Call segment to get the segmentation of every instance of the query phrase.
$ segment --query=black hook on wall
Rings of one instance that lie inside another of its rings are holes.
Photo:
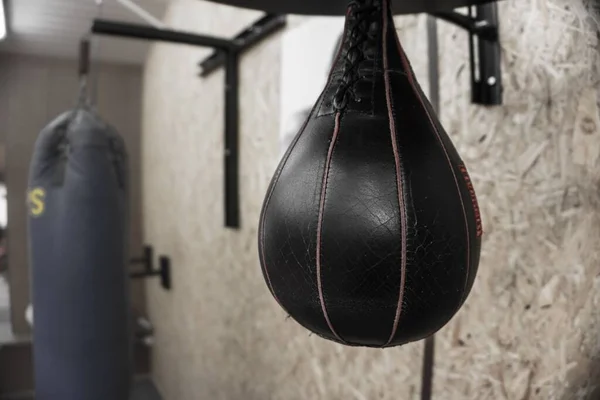
[[[159,265],[158,269],[154,270],[154,252],[152,246],[144,246],[143,255],[142,257],[130,259],[130,265],[140,264],[144,266],[143,271],[134,272],[130,273],[130,278],[135,279],[142,279],[146,278],[159,277],[161,282],[161,286],[166,290],[171,290],[171,271],[170,258],[163,255],[159,256]]]
[[[469,34],[470,64],[472,88],[472,102],[476,104],[491,106],[503,104],[503,89],[501,71],[501,48],[499,38],[499,29],[498,6],[494,3],[468,7],[468,14],[464,15],[456,11],[431,13],[431,15],[444,21],[452,23],[466,30]]]

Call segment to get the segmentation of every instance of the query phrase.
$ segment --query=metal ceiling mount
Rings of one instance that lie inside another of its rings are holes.
[[[454,24],[466,30],[469,34],[470,62],[472,89],[472,103],[489,106],[501,105],[503,101],[503,92],[501,70],[501,49],[499,39],[499,30],[498,7],[495,2],[488,4],[468,7],[468,14],[464,15],[456,11],[431,13],[431,15],[440,19]]]
[[[224,184],[225,210],[225,226],[231,228],[240,228],[239,173],[239,150],[238,146],[239,132],[239,70],[240,56],[255,45],[287,25],[285,16],[277,14],[268,14],[254,23],[232,39],[221,38],[166,29],[160,21],[129,0],[118,1],[152,26],[125,23],[100,19],[94,19],[91,32],[95,34],[154,41],[158,41],[207,47],[215,49],[215,53],[199,65],[201,69],[200,76],[205,77],[220,67],[225,65],[225,109],[224,158],[225,180]]]

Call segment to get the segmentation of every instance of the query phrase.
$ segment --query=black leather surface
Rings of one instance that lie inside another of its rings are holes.
[[[211,1],[238,7],[260,10],[273,13],[296,14],[321,15],[343,15],[349,0],[208,0]],[[393,10],[394,14],[407,14],[427,12],[449,11],[455,8],[471,5],[483,4],[491,0],[393,0]]]
[[[260,223],[259,248],[262,268],[269,288],[281,306],[300,324],[321,336],[348,345],[379,347],[399,345],[427,337],[445,325],[463,304],[473,284],[478,266],[482,231],[474,192],[464,165],[416,80],[398,40],[387,0],[364,0],[352,7],[347,20],[345,37],[327,85],[303,127],[280,164],[266,196]]]

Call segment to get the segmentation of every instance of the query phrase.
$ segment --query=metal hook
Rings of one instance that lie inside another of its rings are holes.
[[[80,78],[88,75],[90,67],[90,40],[89,35],[85,35],[82,39],[80,43],[79,52],[79,74]]]
[[[88,105],[89,101],[87,88],[87,84],[90,67],[90,40],[89,35],[85,35],[82,39],[80,43],[79,50],[79,74],[80,84],[78,102],[79,106],[84,106]]]
[[[92,33],[88,31],[83,38],[88,40],[87,72],[85,76],[80,75],[80,90],[83,96],[84,103],[79,103],[90,106],[94,106],[96,102],[98,90],[98,75],[88,78],[92,75],[90,70],[91,56],[92,51],[96,59],[100,57],[100,44],[97,40],[95,43],[91,43]],[[96,18],[102,18],[103,12],[104,0],[93,0],[96,5]],[[92,84],[88,94],[88,80]]]

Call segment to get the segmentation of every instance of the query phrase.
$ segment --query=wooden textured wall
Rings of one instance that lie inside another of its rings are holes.
[[[479,198],[484,226],[484,241],[479,272],[471,296],[453,320],[436,335],[435,400],[597,400],[600,377],[600,278],[597,271],[600,264],[600,122],[597,103],[600,62],[599,19],[588,0],[508,0],[499,2],[505,99],[502,107],[487,108],[470,104],[468,39],[464,30],[440,22],[441,119],[468,167]],[[234,231],[223,228],[223,72],[204,79],[197,78],[197,63],[206,52],[192,48],[163,45],[155,46],[147,63],[144,80],[143,155],[145,236],[173,261],[173,291],[164,293],[152,282],[148,287],[149,310],[156,327],[156,345],[153,350],[156,381],[168,400],[415,400],[419,398],[422,342],[384,350],[345,347],[314,336],[287,317],[269,293],[258,262],[257,230],[260,210],[270,178],[279,159],[281,36],[274,36],[242,56],[240,96],[241,201],[242,229]],[[172,3],[165,21],[172,27],[220,35],[232,35],[259,14],[196,0],[181,0]],[[397,17],[400,38],[426,91],[427,85],[426,17],[422,16]]]
[[[34,143],[40,130],[56,116],[72,107],[77,99],[78,87],[77,66],[75,62],[25,56],[0,54],[0,141],[5,144],[7,157],[8,226],[9,277],[11,292],[11,308],[13,328],[16,335],[27,335],[30,329],[24,318],[26,308],[29,303],[29,275],[26,221],[27,216],[26,197],[28,169]],[[107,121],[115,126],[125,138],[130,156],[132,190],[131,203],[131,248],[133,255],[141,252],[140,171],[140,124],[141,68],[134,66],[97,65],[97,102],[99,112]],[[135,283],[132,294],[137,308],[144,310],[143,284]]]

